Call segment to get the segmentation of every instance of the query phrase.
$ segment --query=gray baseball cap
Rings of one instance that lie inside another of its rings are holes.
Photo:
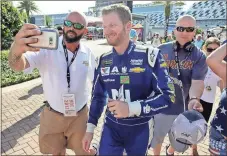
[[[207,130],[207,123],[202,114],[195,110],[188,110],[190,111],[186,111],[180,114],[174,121],[171,128],[170,133],[174,139],[178,142],[186,145],[190,145],[197,144],[203,140],[206,134]]]

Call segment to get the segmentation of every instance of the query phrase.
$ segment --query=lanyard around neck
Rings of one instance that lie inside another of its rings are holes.
[[[178,79],[182,81],[181,76],[180,67],[180,63],[178,53],[178,47],[176,43],[174,43],[173,48],[175,57],[175,61],[177,66],[176,65]],[[187,56],[186,56],[182,62],[188,59],[191,54],[191,52],[188,52]]]
[[[62,43],[64,50],[66,60],[67,64],[67,76],[66,74],[68,86],[68,92],[70,88],[70,69],[69,68],[75,59],[77,55],[79,47],[80,46],[77,47],[73,56],[69,64],[68,63],[68,52],[66,46],[64,42],[62,42]]]
[[[184,97],[183,83],[181,78],[180,67],[180,63],[178,53],[178,48],[176,43],[174,43],[173,48],[175,56],[175,60],[177,67],[176,65],[178,79],[179,81],[179,85],[181,89],[182,96],[184,107],[184,112],[186,110],[185,95]]]

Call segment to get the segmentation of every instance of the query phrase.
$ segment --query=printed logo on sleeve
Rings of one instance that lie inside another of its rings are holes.
[[[172,103],[175,103],[175,96],[173,95],[171,95],[169,96]]]
[[[89,65],[88,61],[83,61],[83,63],[85,66],[89,66]]]
[[[127,73],[127,67],[122,67],[122,73]]]
[[[131,59],[130,61],[131,65],[142,65],[143,63],[143,59]]]
[[[120,83],[123,84],[129,84],[130,82],[129,76],[120,76]]]
[[[120,69],[119,70],[117,66],[114,66],[111,70],[110,75],[128,75],[127,71],[127,67],[125,67],[125,66]]]
[[[102,81],[107,82],[115,82],[115,79],[113,79],[107,78],[109,79],[105,79]]]
[[[132,67],[129,71],[129,72],[140,73],[145,71],[145,68],[137,67],[133,68]]]
[[[165,61],[161,63],[160,66],[162,68],[167,68],[167,63]]]
[[[114,60],[108,59],[110,60],[103,60],[101,61],[101,65],[105,66],[109,66],[112,65],[113,61]]]
[[[110,67],[103,67],[105,68],[101,68],[101,74],[102,76],[106,76],[110,74]]]
[[[148,104],[145,106],[143,106],[143,112],[146,114],[150,113],[151,109],[151,108]]]

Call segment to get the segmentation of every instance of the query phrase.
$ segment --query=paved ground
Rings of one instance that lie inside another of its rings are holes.
[[[2,88],[2,92],[1,96],[2,102],[1,121],[2,125],[1,134],[1,155],[41,155],[39,148],[38,142],[39,122],[39,118],[40,112],[43,108],[43,101],[44,101],[41,81],[39,78],[34,80],[10,87]],[[99,51],[109,51],[111,47],[104,45],[96,45],[104,41],[97,41],[93,42],[88,40],[85,44],[89,45],[96,55],[100,55],[102,53]],[[204,155],[209,155],[208,150],[208,138],[206,137],[203,142],[199,144],[199,154]],[[95,135],[94,142],[98,142],[100,138],[100,133],[102,125],[102,117],[96,130]],[[168,139],[166,137],[163,147],[162,151],[162,155],[166,154],[165,153],[164,148],[168,143]],[[67,155],[73,155],[73,152],[71,150],[67,150]],[[186,155],[190,154],[188,149],[183,155]],[[148,154],[151,155],[153,151],[149,150]],[[218,97],[217,99],[215,107],[217,106]],[[180,152],[179,155],[182,155]]]

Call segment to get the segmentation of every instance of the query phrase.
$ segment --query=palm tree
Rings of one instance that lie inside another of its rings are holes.
[[[166,40],[167,37],[169,23],[169,20],[171,12],[171,5],[181,6],[185,5],[185,2],[181,1],[171,1],[167,0],[169,1],[153,1],[152,4],[161,4],[165,5],[165,32],[164,34]]]
[[[25,11],[27,16],[27,21],[30,22],[30,14],[32,14],[34,12],[39,12],[39,10],[35,2],[34,1],[26,0],[22,0],[24,1],[20,1],[19,4],[18,8],[20,12],[21,12]]]
[[[178,6],[184,6],[185,4],[185,2],[181,1],[175,1],[174,4]]]
[[[164,33],[165,37],[165,41],[166,40],[168,31],[169,21],[170,16],[171,12],[171,5],[181,6],[185,5],[185,3],[181,1],[166,1],[165,4],[165,35]]]
[[[165,35],[165,41],[167,37],[169,23],[169,19],[171,11],[171,6],[170,8],[171,1],[166,1],[165,8],[165,32],[164,37]]]
[[[45,25],[45,26],[50,27],[52,23],[52,18],[50,16],[46,15],[44,15],[44,19],[45,23],[44,21]]]
[[[27,23],[28,21],[27,22],[28,18],[27,15],[25,11],[21,11],[23,12],[20,12],[21,18],[23,21],[23,22]]]
[[[152,1],[152,4],[164,4],[166,2],[162,1]]]

